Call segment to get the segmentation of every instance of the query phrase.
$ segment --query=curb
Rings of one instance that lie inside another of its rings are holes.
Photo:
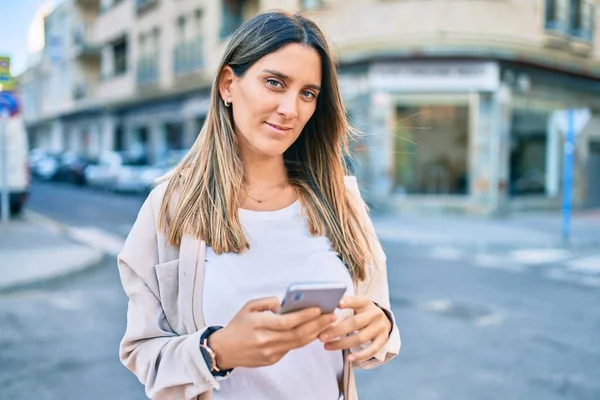
[[[7,284],[0,284],[0,294],[6,294],[41,286],[55,282],[61,281],[69,277],[74,276],[101,266],[106,262],[107,257],[112,255],[103,250],[77,239],[76,235],[74,235],[71,228],[61,223],[50,218],[32,211],[27,210],[22,213],[23,220],[32,224],[40,226],[44,229],[56,235],[70,239],[89,249],[89,255],[82,262],[74,263],[49,274],[39,274],[35,276],[28,277],[11,282]]]

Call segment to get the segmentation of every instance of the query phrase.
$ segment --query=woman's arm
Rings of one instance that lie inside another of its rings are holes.
[[[350,176],[345,178],[345,182],[350,195],[362,221],[362,225],[368,238],[370,247],[373,253],[373,262],[369,269],[368,275],[365,281],[358,284],[358,294],[368,296],[378,307],[382,309],[392,324],[392,330],[386,343],[372,358],[359,363],[355,363],[355,366],[365,369],[370,369],[385,363],[393,358],[399,353],[401,345],[400,333],[396,324],[394,316],[391,310],[387,274],[387,258],[375,231],[374,225],[368,213],[366,205],[361,196],[357,182],[355,177]]]
[[[199,349],[200,337],[204,330],[188,335],[178,335],[173,332],[166,319],[158,295],[158,288],[154,267],[158,262],[158,245],[155,215],[151,194],[144,204],[118,258],[118,267],[123,287],[129,299],[128,306],[126,331],[120,345],[120,358],[123,364],[134,373],[145,387],[146,395],[152,399],[191,399],[219,385],[208,369]]]

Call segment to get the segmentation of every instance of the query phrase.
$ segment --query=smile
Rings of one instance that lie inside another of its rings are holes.
[[[291,131],[292,128],[269,123],[267,122],[264,123],[270,128],[270,130],[277,134],[283,135]]]

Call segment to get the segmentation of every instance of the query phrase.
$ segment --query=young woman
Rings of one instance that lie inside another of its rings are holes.
[[[283,12],[270,12],[254,17],[239,28],[231,38],[213,84],[210,110],[200,136],[184,160],[147,198],[118,259],[120,275],[129,300],[126,332],[120,347],[121,360],[145,386],[148,397],[155,399],[295,399],[352,400],[357,398],[352,367],[369,368],[384,363],[399,353],[400,337],[390,309],[385,259],[354,178],[345,176],[344,159],[349,129],[340,95],[334,62],[322,31],[310,20]],[[300,281],[342,281],[349,287],[335,314],[322,314],[317,307],[282,315],[276,312],[288,284]]]

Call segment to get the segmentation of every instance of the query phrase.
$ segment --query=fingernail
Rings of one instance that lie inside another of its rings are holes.
[[[322,335],[321,334],[320,339],[322,342],[326,342],[328,338],[328,336],[326,335]]]
[[[354,361],[354,357],[350,355],[350,356],[347,357],[349,362],[350,362]]]

